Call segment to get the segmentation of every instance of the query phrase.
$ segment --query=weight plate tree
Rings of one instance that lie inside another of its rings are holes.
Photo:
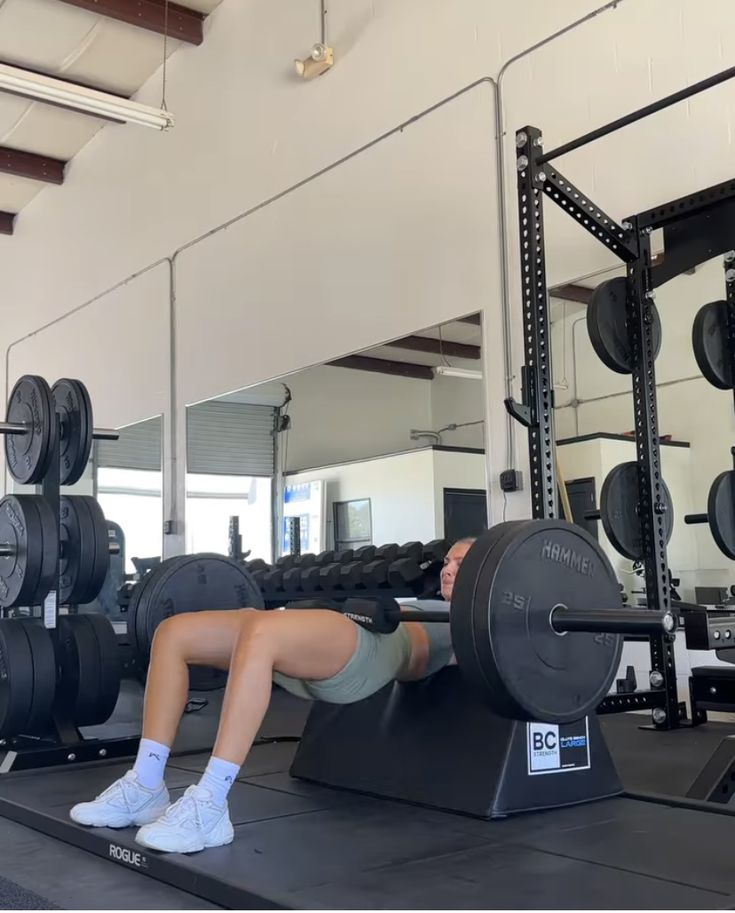
[[[618,669],[623,637],[607,633],[557,633],[552,624],[552,615],[557,608],[580,609],[593,613],[621,608],[621,594],[613,569],[598,544],[583,530],[564,521],[503,522],[479,538],[466,555],[455,582],[450,617],[452,640],[459,666],[472,684],[496,712],[515,719],[556,723],[570,722],[593,712],[606,695]]]
[[[727,311],[727,301],[719,300],[704,305],[697,313],[692,327],[692,345],[696,361],[700,371],[706,380],[718,389],[725,390],[733,389],[733,376],[728,344]]]
[[[587,312],[587,324],[590,340],[597,355],[606,366],[617,373],[631,374],[631,355],[626,316],[626,290],[627,282],[625,277],[617,277],[603,282],[594,290]],[[661,345],[661,327],[660,318],[655,305],[651,304],[654,359],[658,355]]]
[[[56,436],[56,423],[52,422],[53,404],[50,388],[44,378],[34,375],[25,375],[18,380],[10,394],[5,422],[25,429],[19,433],[5,431],[5,453],[8,470],[14,479],[22,484],[39,484],[46,474],[50,455]]]
[[[245,567],[241,564],[221,555],[205,553],[168,559],[146,575],[134,589],[128,608],[128,627],[131,640],[139,657],[142,670],[147,669],[154,634],[159,624],[166,618],[179,614],[207,610],[230,610],[244,608],[262,608],[264,604],[262,593]],[[190,670],[190,683],[192,690],[210,690],[224,686],[227,677],[224,671],[196,666]]]
[[[615,549],[621,554],[635,561],[640,560],[643,554],[642,532],[637,497],[639,483],[637,462],[631,461],[616,465],[606,477],[602,487],[600,499],[600,516],[606,535]],[[674,520],[673,502],[666,483],[661,478],[661,510],[664,520],[666,543],[670,541],[673,532]]]

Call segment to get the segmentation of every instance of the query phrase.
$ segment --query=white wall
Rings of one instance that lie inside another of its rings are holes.
[[[430,541],[435,537],[433,454],[429,448],[419,451],[371,460],[321,468],[288,476],[286,482],[294,485],[319,479],[325,480],[327,487],[327,548],[333,547],[333,505],[335,501],[371,498],[373,542],[378,546],[389,542]]]
[[[414,448],[417,444],[409,439],[411,428],[431,428],[429,381],[391,376],[326,366],[322,366],[289,376],[286,380],[292,395],[289,411],[293,426],[288,435],[287,470],[293,470],[363,458]]]
[[[485,415],[482,383],[476,380],[438,376],[431,383],[431,399],[432,429],[437,430],[448,425],[484,421]],[[484,425],[472,425],[471,427],[459,428],[455,431],[444,432],[442,436],[443,442],[446,446],[484,448]]]
[[[434,476],[435,538],[442,538],[445,532],[444,521],[444,488],[463,489],[486,489],[486,466],[484,454],[451,452],[435,450],[433,454]]]
[[[208,22],[204,46],[177,51],[169,67],[168,98],[178,124],[168,136],[130,128],[106,128],[74,159],[64,188],[40,194],[20,215],[16,236],[0,245],[5,342],[34,330],[225,220],[256,206],[480,76],[499,73],[502,62],[597,5],[589,0],[531,0],[522,6],[487,0],[345,0],[330,10],[330,34],[339,59],[332,73],[307,85],[288,75],[292,57],[304,54],[316,37],[318,5],[304,0],[225,0]],[[176,263],[178,369],[176,415],[165,414],[166,515],[184,502],[184,405],[405,334],[416,327],[483,309],[490,460],[494,475],[505,466],[500,272],[492,94],[485,82],[399,133],[183,253]],[[514,128],[537,121],[552,145],[728,65],[734,10],[725,0],[710,0],[706,10],[686,0],[624,0],[616,7],[509,67],[503,81],[511,242],[515,235]],[[563,169],[616,217],[732,175],[732,83],[562,159]],[[169,361],[168,335],[137,324],[143,358],[126,356],[120,394],[108,393],[114,350],[130,328],[128,307],[111,307],[104,326],[63,320],[54,334],[38,336],[32,362],[43,373],[61,344],[85,367],[90,347],[106,347],[108,359],[96,359],[83,374],[113,422],[139,420],[160,411],[160,386],[146,377]],[[609,261],[608,253],[558,214],[548,212],[549,278],[563,280]],[[517,391],[521,348],[516,256],[512,248],[510,275],[514,293],[514,383]],[[527,512],[526,492],[509,497],[509,517]],[[160,101],[159,73],[139,95],[147,103]],[[525,463],[525,435],[517,428],[518,461]],[[169,301],[164,288],[155,306],[165,312]],[[173,551],[184,542],[175,536],[166,546]]]

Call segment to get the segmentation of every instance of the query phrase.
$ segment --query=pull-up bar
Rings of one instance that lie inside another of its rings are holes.
[[[628,114],[577,138],[542,155],[538,160],[538,164],[543,164],[562,155],[577,149],[648,116],[730,79],[735,77],[735,66],[723,71]]]

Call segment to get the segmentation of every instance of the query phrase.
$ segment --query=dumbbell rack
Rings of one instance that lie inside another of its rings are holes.
[[[0,760],[0,773],[127,756],[135,753],[139,740],[138,736],[109,739],[90,738],[83,736],[76,723],[55,705],[47,731],[38,736],[21,735],[0,741],[0,747],[6,751]],[[60,521],[61,494],[60,477],[60,458],[61,424],[59,413],[55,412],[51,419],[57,423],[57,433],[53,436],[49,468],[40,485],[40,493],[47,501],[56,519],[56,542],[60,541],[61,526]],[[60,573],[57,572],[54,585],[41,608],[44,627],[49,633],[57,658],[59,653],[59,607]],[[76,606],[68,606],[69,614],[76,614]],[[16,610],[2,610],[4,618]],[[36,607],[31,607],[32,618]],[[57,683],[59,673],[57,662]]]

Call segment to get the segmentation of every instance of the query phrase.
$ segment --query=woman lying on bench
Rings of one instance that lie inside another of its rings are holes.
[[[154,638],[146,687],[142,736],[134,767],[92,801],[75,805],[69,814],[77,824],[116,828],[138,826],[137,842],[154,850],[187,853],[230,843],[234,834],[227,802],[228,792],[248,754],[269,706],[272,682],[300,697],[334,703],[351,703],[371,696],[390,682],[424,679],[453,660],[449,625],[425,625],[419,622],[403,623],[391,634],[372,633],[336,611],[323,610],[247,611],[208,611],[172,616],[159,625]],[[188,698],[190,665],[212,666],[229,671],[217,736],[210,760],[199,782],[187,789],[183,796],[171,805],[163,777],[166,763]],[[447,553],[441,575],[441,590],[444,600],[450,600],[457,571],[473,540],[458,541]]]

